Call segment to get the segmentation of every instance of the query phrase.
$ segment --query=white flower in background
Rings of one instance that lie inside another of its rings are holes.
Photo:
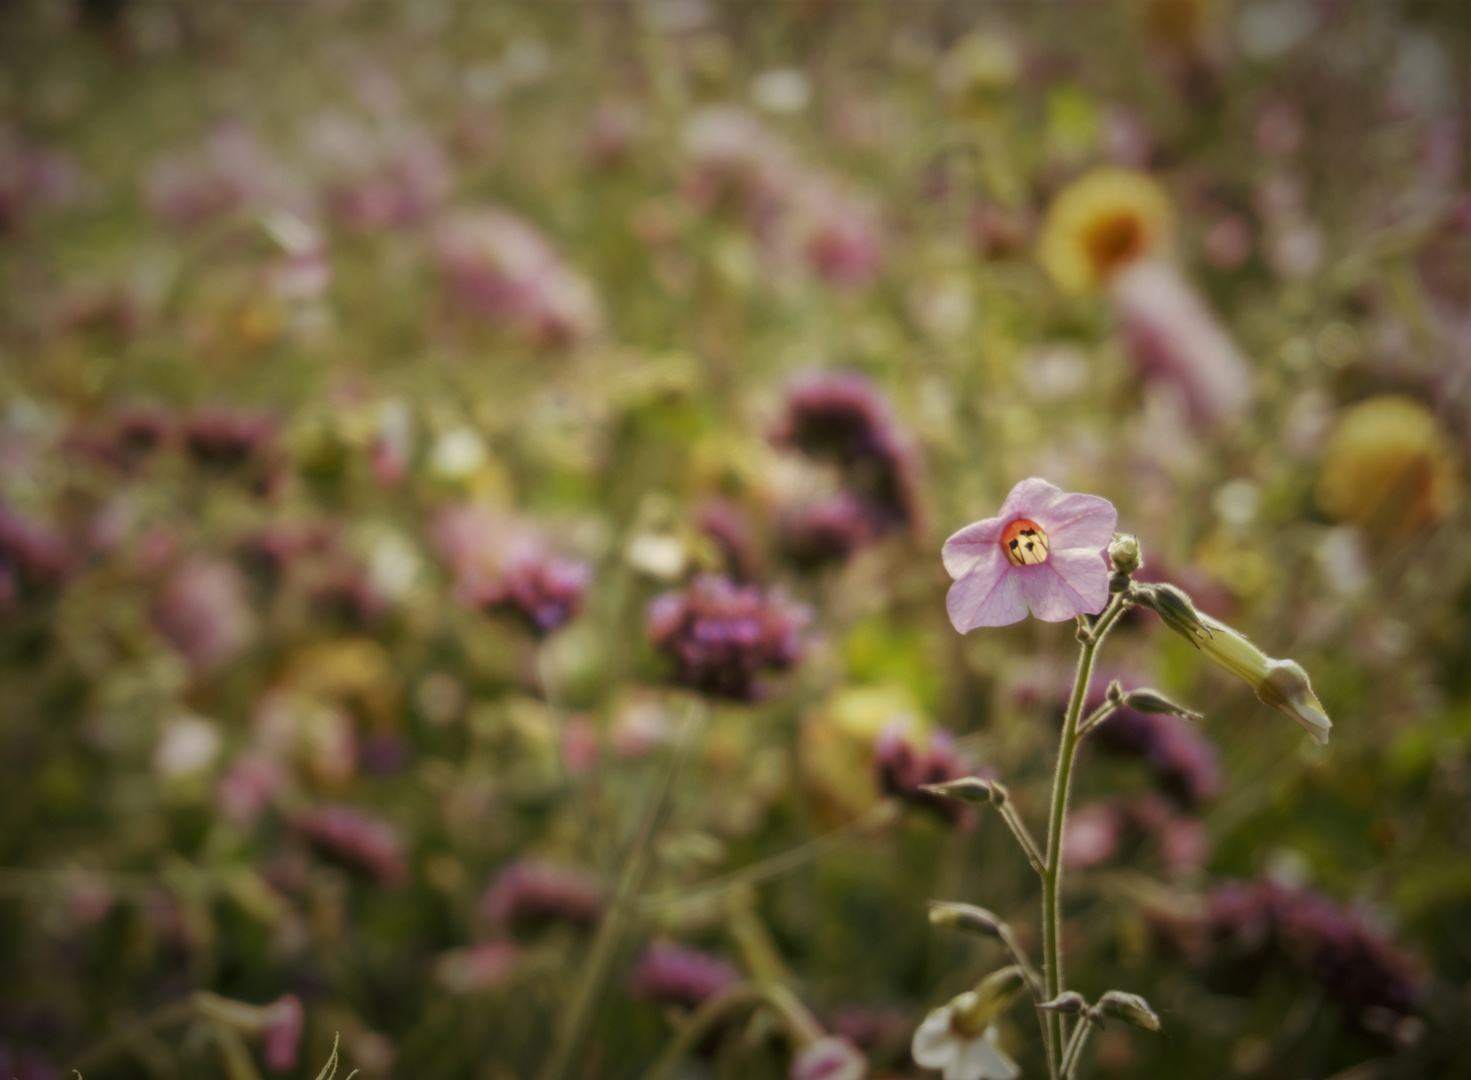
[[[172,721],[164,731],[155,747],[152,762],[155,771],[162,776],[171,778],[189,775],[203,771],[213,764],[219,753],[222,740],[216,725],[210,721],[199,717],[185,716]]]
[[[924,1067],[943,1070],[944,1080],[1016,1080],[1021,1070],[996,1044],[997,1030],[994,1024],[988,1023],[978,1031],[971,1018],[978,995],[973,991],[960,995],[944,1006],[931,1011],[914,1035],[910,1049],[915,1062]]]
[[[437,475],[449,479],[462,479],[472,474],[487,461],[487,453],[484,443],[476,432],[466,427],[459,427],[446,432],[435,443],[431,456],[431,468]]]

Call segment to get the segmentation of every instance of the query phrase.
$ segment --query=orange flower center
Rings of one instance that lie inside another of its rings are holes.
[[[1137,215],[1131,212],[1112,214],[1093,224],[1083,236],[1083,245],[1097,275],[1101,278],[1106,278],[1142,254],[1146,245],[1145,230]]]
[[[1000,543],[1012,566],[1037,565],[1048,560],[1048,535],[1037,523],[1027,519],[1016,519],[1003,530]]]

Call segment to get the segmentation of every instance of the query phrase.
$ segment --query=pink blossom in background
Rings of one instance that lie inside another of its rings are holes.
[[[1063,834],[1063,861],[1067,868],[1084,869],[1100,865],[1112,858],[1119,848],[1122,832],[1126,823],[1117,806],[1112,803],[1096,803],[1075,809],[1069,814]]]
[[[244,205],[299,204],[302,200],[275,160],[251,130],[241,123],[227,122],[216,127],[198,150],[169,153],[156,158],[143,177],[143,200],[150,211],[165,224],[181,228],[196,227]]]
[[[273,803],[288,782],[287,770],[275,758],[259,752],[243,754],[230,766],[218,782],[216,789],[216,801],[222,815],[229,822],[239,825],[247,825],[255,821],[264,810]]]
[[[206,672],[215,670],[241,654],[252,643],[257,622],[248,600],[243,576],[233,563],[222,559],[198,557],[187,561],[171,576],[154,602],[152,612],[154,627],[198,670]]]
[[[301,811],[291,816],[289,824],[293,832],[308,844],[317,855],[377,884],[394,890],[407,883],[408,869],[402,834],[392,824],[354,806],[333,805],[320,808]]]
[[[672,942],[657,941],[650,944],[636,963],[628,978],[628,989],[634,996],[692,1010],[716,994],[740,982],[740,972],[728,961],[721,957]]]
[[[422,221],[437,208],[452,187],[453,175],[449,159],[437,141],[427,132],[415,126],[389,120],[370,122],[341,112],[326,111],[308,119],[304,136],[318,163],[319,182],[328,213],[341,224],[354,229],[374,229],[412,225]]]
[[[1119,316],[1123,336],[1144,378],[1165,382],[1181,394],[1194,417],[1210,426],[1222,426],[1240,418],[1251,404],[1253,395],[1251,367],[1220,323],[1174,266],[1160,260],[1142,259],[1121,271],[1110,281],[1109,292]]]
[[[304,1012],[300,1000],[293,994],[285,994],[268,1008],[268,1018],[263,1034],[265,1063],[274,1071],[283,1072],[294,1068],[297,1062],[304,1021]]]
[[[868,1059],[846,1036],[830,1035],[814,1042],[803,1048],[794,1055],[789,1071],[790,1080],[863,1080],[868,1070]]]
[[[50,205],[62,205],[74,201],[81,192],[82,177],[75,163],[64,153],[37,145],[11,124],[0,122],[0,234],[16,229],[35,208]]]
[[[927,810],[953,826],[966,819],[966,805],[958,800],[945,798],[924,791],[923,787],[977,774],[975,770],[954,747],[953,739],[947,731],[937,731],[930,736],[928,747],[922,750],[913,744],[904,720],[898,719],[886,726],[875,742],[874,759],[880,790],[886,795],[900,799],[918,808]]]
[[[497,941],[481,945],[451,951],[441,956],[435,970],[437,981],[450,992],[464,994],[481,992],[503,984],[513,976],[522,958],[522,950],[512,942]]]
[[[960,529],[947,540],[942,551],[945,567],[955,581],[947,595],[947,610],[954,626],[961,634],[976,628],[1007,625],[1031,615],[1052,623],[1102,611],[1108,600],[1109,569],[1104,552],[1114,533],[1118,513],[1109,501],[1096,496],[1066,493],[1044,480],[1033,478],[1018,482],[1006,499],[999,514]]]
[[[535,339],[550,343],[577,343],[595,336],[604,324],[601,303],[590,281],[568,264],[538,230],[509,211],[493,207],[448,211],[435,222],[432,232],[434,250],[456,296],[471,309],[491,319],[520,328]]]
[[[582,868],[526,858],[511,863],[501,869],[481,899],[481,914],[496,927],[534,931],[550,923],[564,922],[583,929],[590,929],[598,923],[605,903],[606,891],[600,878],[595,874]]]
[[[882,266],[882,247],[880,227],[877,217],[869,207],[823,183],[813,183],[805,187],[803,199],[805,240],[803,245],[808,261],[819,276],[830,284],[847,289],[856,289],[869,285],[877,278]]]

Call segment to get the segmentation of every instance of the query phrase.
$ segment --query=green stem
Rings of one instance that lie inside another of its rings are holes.
[[[625,861],[610,905],[600,925],[574,996],[568,1006],[551,1051],[539,1074],[539,1080],[564,1080],[578,1054],[623,938],[637,911],[637,902],[653,852],[653,843],[672,792],[689,759],[703,716],[703,705],[693,701],[679,743],[650,801],[638,834]]]
[[[1096,654],[1109,629],[1127,606],[1129,595],[1127,591],[1115,595],[1093,626],[1079,628],[1082,645],[1073,688],[1065,717],[1056,767],[1049,821],[1046,868],[1043,877],[1044,976],[1048,1000],[1056,1000],[1063,988],[1059,897],[1060,891],[1063,841],[1072,773],[1079,739],[1080,718],[1086,699]],[[1061,1015],[1050,1011],[1045,1014],[1044,1026],[1050,1074],[1053,1080],[1061,1078],[1062,1055],[1066,1033]]]
[[[1084,1016],[1080,1019],[1067,1047],[1061,1066],[1061,1074],[1062,1080],[1072,1080],[1080,1060],[1082,1051],[1095,1025]]]
[[[642,1080],[666,1080],[705,1034],[721,1019],[734,1009],[743,1005],[763,1004],[767,1001],[766,991],[756,983],[747,982],[737,984],[709,998],[703,1002],[679,1029],[665,1049],[644,1074]]]

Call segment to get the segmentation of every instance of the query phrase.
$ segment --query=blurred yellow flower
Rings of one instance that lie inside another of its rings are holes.
[[[803,717],[799,751],[800,768],[806,790],[814,796],[818,817],[833,827],[857,818],[877,804],[881,797],[873,759],[875,742],[888,725],[901,720],[907,735],[925,738],[931,725],[911,692],[899,683],[841,688]]]
[[[1161,252],[1167,247],[1173,227],[1173,213],[1167,193],[1155,180],[1143,172],[1109,167],[1092,170],[1060,191],[1048,211],[1039,243],[1038,258],[1060,287],[1069,292],[1082,292],[1105,285],[1117,272],[1144,257]]]
[[[1386,394],[1360,403],[1342,412],[1325,446],[1316,496],[1320,508],[1335,521],[1354,524],[1381,536],[1411,534],[1437,524],[1456,503],[1461,483],[1450,444],[1429,409],[1410,397]]]

